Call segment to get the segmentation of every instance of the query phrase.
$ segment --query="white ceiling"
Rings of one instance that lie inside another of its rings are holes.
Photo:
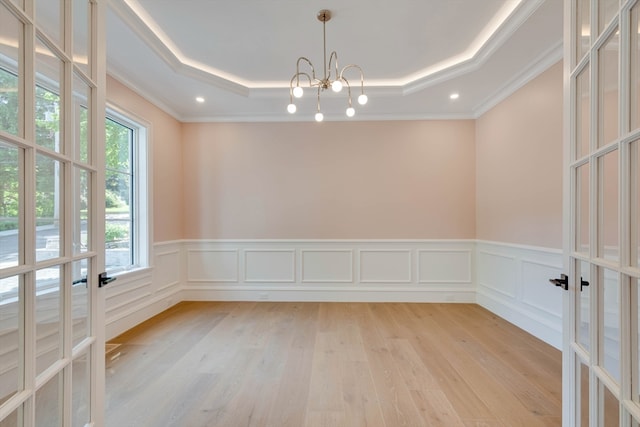
[[[330,9],[334,17],[326,24],[328,53],[336,50],[340,65],[357,64],[363,69],[369,103],[363,107],[357,106],[355,120],[450,118],[476,117],[562,57],[562,0],[372,0],[326,0],[319,2],[292,0],[110,0],[107,21],[107,61],[109,73],[182,121],[269,121],[312,120],[317,105],[312,91],[307,89],[295,115],[288,114],[289,82],[295,71],[296,61],[301,55],[309,58],[320,75],[323,67],[322,25],[315,16],[320,9]],[[320,97],[326,120],[345,120],[346,93],[334,94],[326,90]],[[448,96],[455,91],[461,95],[453,102]],[[196,95],[206,98],[203,104],[195,102]]]

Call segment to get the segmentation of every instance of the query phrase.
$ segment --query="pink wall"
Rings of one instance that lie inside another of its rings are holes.
[[[152,163],[154,196],[152,210],[155,242],[177,240],[183,238],[183,202],[182,195],[184,190],[182,160],[182,124],[166,113],[144,99],[128,88],[112,78],[107,78],[107,102],[133,114],[150,125],[150,139]]]
[[[562,67],[558,63],[477,120],[437,121],[287,123],[181,123],[113,79],[108,79],[107,96],[109,101],[149,122],[151,127],[155,197],[153,206],[154,238],[156,242],[186,238],[191,239],[479,239],[560,248],[562,239]]]
[[[563,87],[562,64],[558,63],[542,74],[478,119],[476,125],[476,234],[479,239],[556,248],[562,248],[562,159]]]
[[[235,238],[244,239],[280,238],[393,239],[451,239],[475,237],[475,170],[474,121],[342,122],[308,123],[192,123],[183,125],[185,239]]]

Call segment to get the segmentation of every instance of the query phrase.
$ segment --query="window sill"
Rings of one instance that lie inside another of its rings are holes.
[[[134,280],[139,277],[151,275],[152,271],[151,267],[145,266],[147,267],[136,267],[125,270],[120,270],[111,272],[107,271],[107,275],[115,278],[121,281],[129,281]]]

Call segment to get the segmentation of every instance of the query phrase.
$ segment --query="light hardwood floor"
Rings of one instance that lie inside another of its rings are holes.
[[[107,355],[107,425],[115,427],[134,426],[271,426],[275,427],[404,426],[561,426],[561,353],[477,305],[465,304],[214,302],[183,302],[111,341],[119,346]]]

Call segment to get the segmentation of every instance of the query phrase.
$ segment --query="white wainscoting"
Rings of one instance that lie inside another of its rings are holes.
[[[562,348],[562,289],[551,284],[548,279],[559,277],[562,272],[562,250],[508,244],[495,242],[476,241],[476,275],[477,303],[482,306],[558,349]]]
[[[475,290],[473,279],[475,244],[473,240],[366,240],[362,241],[350,240],[192,240],[183,242],[186,259],[186,281],[182,295],[184,300],[253,300],[294,301],[396,301],[419,302],[475,302]]]
[[[183,254],[181,242],[164,242],[154,245],[153,256],[153,264],[150,268],[123,274],[117,275],[117,280],[107,286],[105,298],[106,338],[108,340],[163,311],[181,300],[180,292],[183,284]]]
[[[562,254],[560,250],[475,240],[188,240],[155,244],[152,268],[121,276],[106,288],[107,339],[112,338],[180,301],[197,300],[222,301],[226,300],[408,302],[475,302],[557,348],[561,348],[562,314],[562,290],[551,285],[548,280],[562,273]]]

